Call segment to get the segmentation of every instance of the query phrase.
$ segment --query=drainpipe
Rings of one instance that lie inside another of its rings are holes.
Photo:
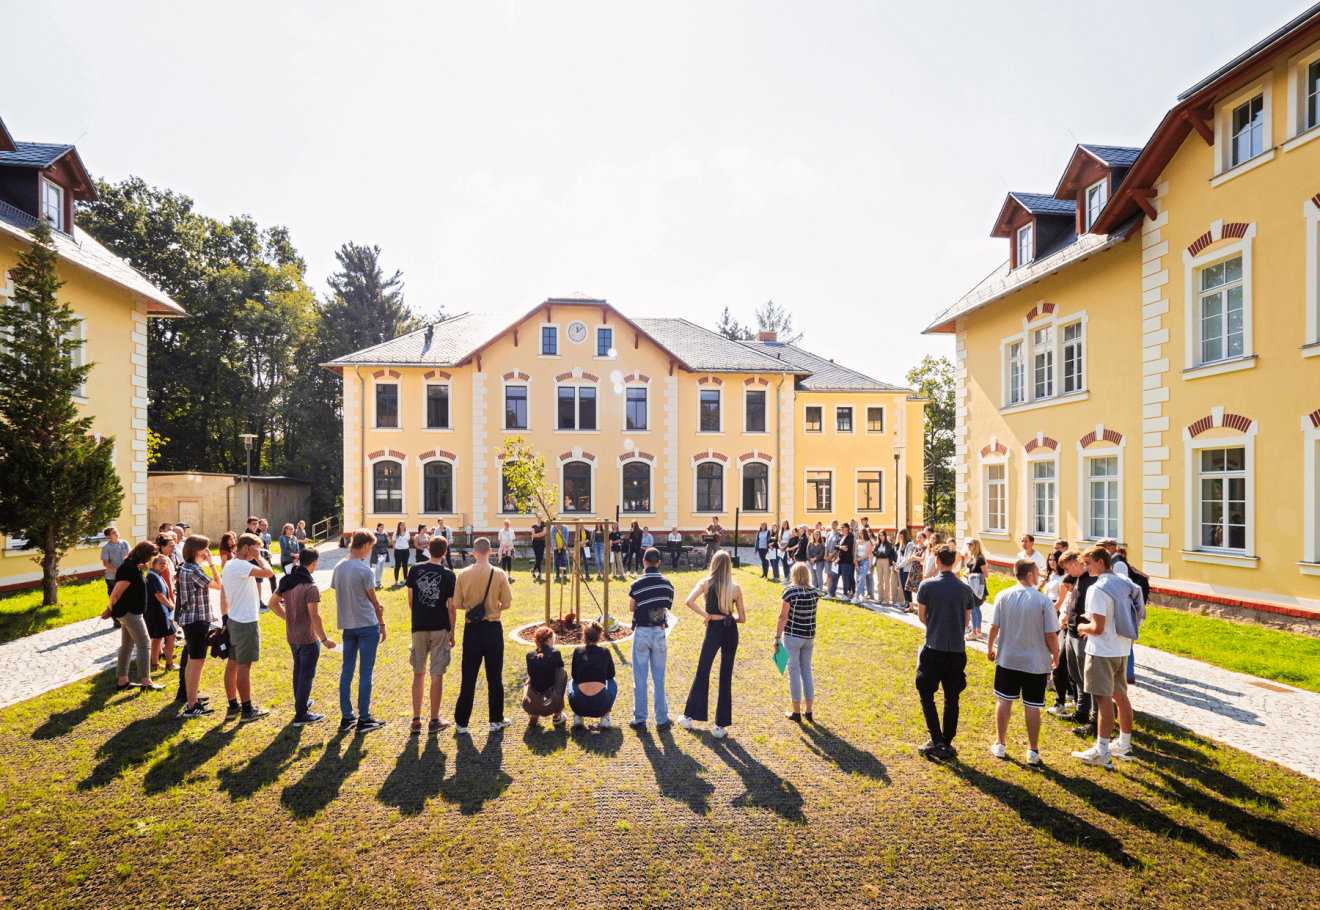
[[[355,367],[355,373],[359,381],[360,390],[359,399],[360,404],[359,409],[360,444],[359,448],[360,496],[361,516],[359,527],[366,527],[365,510],[365,503],[367,494],[366,481],[365,426],[365,383],[360,371],[360,367]],[[341,537],[344,529],[341,528]]]
[[[777,387],[776,400],[777,411],[776,422],[776,434],[775,463],[777,475],[782,475],[781,439],[782,423],[782,407],[780,403],[780,398],[785,375],[781,373],[781,378]],[[781,484],[776,490],[776,504],[777,528],[782,521]],[[796,396],[796,391],[794,395],[794,403]],[[737,543],[735,538],[735,548]]]

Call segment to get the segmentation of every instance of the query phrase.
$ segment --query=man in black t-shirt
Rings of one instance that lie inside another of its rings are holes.
[[[449,545],[444,537],[435,535],[429,543],[429,561],[412,566],[408,576],[407,587],[412,623],[410,662],[413,670],[412,699],[413,714],[411,734],[421,733],[421,703],[428,661],[431,679],[429,732],[437,732],[449,725],[438,718],[443,689],[443,675],[449,664],[455,640],[456,608],[453,598],[456,582],[456,574],[443,564]]]
[[[936,551],[937,575],[923,580],[917,591],[918,617],[926,629],[926,643],[919,651],[916,684],[931,739],[918,751],[933,758],[946,759],[954,754],[952,743],[957,731],[960,693],[966,688],[966,655],[964,633],[967,617],[975,601],[970,587],[951,571],[957,555],[951,547],[943,546]],[[941,688],[944,692],[944,716],[942,725],[934,701],[935,692]]]
[[[1086,639],[1078,633],[1079,622],[1086,622],[1086,591],[1097,579],[1086,572],[1079,553],[1075,550],[1067,550],[1059,560],[1061,566],[1074,582],[1074,592],[1068,607],[1064,624],[1066,628],[1063,653],[1067,660],[1068,673],[1077,689],[1077,711],[1072,715],[1063,719],[1076,723],[1075,732],[1085,736],[1096,736],[1096,726],[1092,717],[1092,698],[1084,689],[1084,679]]]

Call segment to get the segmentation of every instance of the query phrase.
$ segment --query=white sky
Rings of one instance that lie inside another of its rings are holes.
[[[121,3],[15,3],[6,10],[0,114],[17,140],[74,142],[92,174],[115,181],[131,175],[192,196],[205,215],[252,214],[262,226],[287,224],[319,294],[343,241],[380,244],[386,267],[403,269],[409,305],[421,312],[526,311],[546,297],[582,292],[605,298],[630,315],[680,315],[711,327],[725,305],[746,322],[757,304],[772,298],[792,310],[808,349],[894,383],[926,353],[952,354],[951,342],[918,331],[1007,257],[1007,242],[987,237],[1007,189],[1052,192],[1075,141],[1142,145],[1180,93],[1305,8],[1307,0],[1054,2],[936,3],[717,2],[669,3]]]

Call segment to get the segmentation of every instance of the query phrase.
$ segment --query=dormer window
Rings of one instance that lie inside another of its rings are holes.
[[[1235,108],[1232,115],[1232,137],[1231,166],[1237,166],[1261,154],[1264,149],[1264,97],[1262,93]]]
[[[64,218],[64,193],[62,187],[48,180],[42,180],[42,214],[51,224],[53,230],[65,231]]]
[[[1320,59],[1310,64],[1307,71],[1305,104],[1306,116],[1305,128],[1309,129],[1320,125]]]
[[[1086,229],[1089,230],[1097,220],[1107,200],[1107,180],[1102,180],[1087,188],[1085,197]]]
[[[1016,266],[1022,266],[1034,259],[1034,238],[1033,223],[1028,223],[1016,231]]]

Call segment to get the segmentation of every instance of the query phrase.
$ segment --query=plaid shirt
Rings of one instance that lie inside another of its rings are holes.
[[[195,563],[185,563],[178,573],[178,593],[176,613],[177,620],[180,625],[196,622],[216,622],[209,593],[210,579],[202,567]]]

